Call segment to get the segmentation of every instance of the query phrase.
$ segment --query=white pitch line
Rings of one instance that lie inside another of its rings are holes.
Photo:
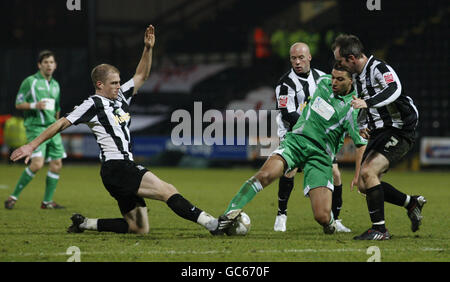
[[[118,251],[120,252],[114,251],[106,252],[108,251],[94,252],[83,252],[81,249],[80,256],[89,255],[126,254],[153,255],[184,255],[189,254],[198,255],[221,254],[229,254],[233,252],[229,251],[223,250],[203,251],[191,251],[193,250],[185,251],[171,250],[153,251],[135,252]],[[273,250],[255,250],[255,252],[264,253],[322,253],[349,252],[351,253],[364,252],[368,249],[354,248],[323,249],[313,249],[309,248],[307,249],[295,249]],[[50,253],[46,253],[40,252],[38,253],[32,253],[2,254],[9,257],[14,256],[70,256],[64,252]],[[433,248],[423,247],[425,248],[411,249],[380,249],[383,251],[395,252],[402,251],[437,252],[444,251],[448,251],[443,248]]]

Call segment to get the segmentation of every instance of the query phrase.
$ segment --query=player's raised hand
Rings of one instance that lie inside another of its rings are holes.
[[[149,25],[146,30],[145,32],[144,39],[144,43],[147,48],[153,48],[153,47],[155,43],[155,27],[154,29],[153,25]]]
[[[26,144],[13,151],[13,152],[10,157],[11,160],[15,162],[16,161],[21,159],[25,157],[25,164],[28,164],[28,162],[33,151],[34,151],[31,145],[27,144]]]

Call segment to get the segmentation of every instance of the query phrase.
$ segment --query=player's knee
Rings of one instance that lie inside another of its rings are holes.
[[[149,232],[149,226],[148,222],[138,222],[138,220],[136,219],[129,219],[127,220],[128,226],[128,233],[139,234],[148,234]]]
[[[140,227],[135,224],[131,224],[133,225],[129,225],[129,233],[138,234],[148,234],[149,232],[149,227],[147,226],[142,226]]]
[[[39,171],[44,165],[44,160],[40,158],[38,159],[33,159],[29,167],[32,172],[35,173]]]
[[[364,194],[366,194],[367,188],[365,186],[361,185],[358,186],[358,191]]]
[[[54,160],[56,161],[51,161],[50,164],[50,168],[49,168],[51,172],[55,173],[59,173],[62,168],[62,161],[60,160]]]
[[[365,168],[361,168],[360,172],[359,183],[360,185],[365,186],[365,184],[369,182],[369,180],[375,176],[376,176],[373,172],[369,167],[363,167]]]
[[[136,234],[148,234],[149,232],[149,227],[147,226],[143,226],[145,227],[139,227],[137,230]]]
[[[161,197],[163,201],[167,201],[170,197],[176,194],[179,194],[179,192],[174,185],[168,183],[164,183],[164,190],[163,188],[160,194],[160,198]]]
[[[365,188],[366,186],[362,178],[361,173],[356,184],[358,186],[358,190],[361,192],[365,191]]]
[[[168,189],[169,193],[174,194],[179,193],[175,186],[171,184],[167,184],[167,188],[168,186],[167,191]]]
[[[260,182],[263,187],[265,187],[271,183],[272,181],[270,173],[266,171],[259,171],[254,177]]]

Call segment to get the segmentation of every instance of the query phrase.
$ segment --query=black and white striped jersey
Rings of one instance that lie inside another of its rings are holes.
[[[110,160],[129,160],[133,161],[133,156],[131,152],[131,142],[129,126],[130,126],[131,118],[129,111],[129,105],[133,96],[134,82],[132,78],[120,87],[118,98],[114,100],[96,94],[91,96],[85,100],[70,113],[65,117],[74,125],[83,123],[89,126],[89,127],[94,134],[97,142],[100,148],[100,160],[103,162]]]
[[[296,74],[292,67],[291,70],[282,76],[275,87],[278,114],[276,118],[278,126],[278,137],[283,138],[288,131],[291,131],[302,111],[306,105],[309,99],[314,93],[317,87],[318,81],[320,76],[325,75],[325,73],[316,69],[311,69],[307,77],[302,77]]]
[[[416,128],[418,121],[418,111],[412,99],[404,94],[401,83],[396,73],[393,68],[382,61],[371,56],[364,67],[363,71],[359,74],[353,74],[354,86],[358,93],[358,97],[364,99],[367,104],[368,108],[360,112],[367,114],[362,119],[361,128],[367,127],[371,130],[392,127],[412,132]]]

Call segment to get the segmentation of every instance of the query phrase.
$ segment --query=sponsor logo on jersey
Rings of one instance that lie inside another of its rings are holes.
[[[114,117],[113,115],[115,121],[118,125],[125,122],[128,122],[130,119],[131,118],[129,113],[125,113],[121,115],[115,114],[114,113]]]

